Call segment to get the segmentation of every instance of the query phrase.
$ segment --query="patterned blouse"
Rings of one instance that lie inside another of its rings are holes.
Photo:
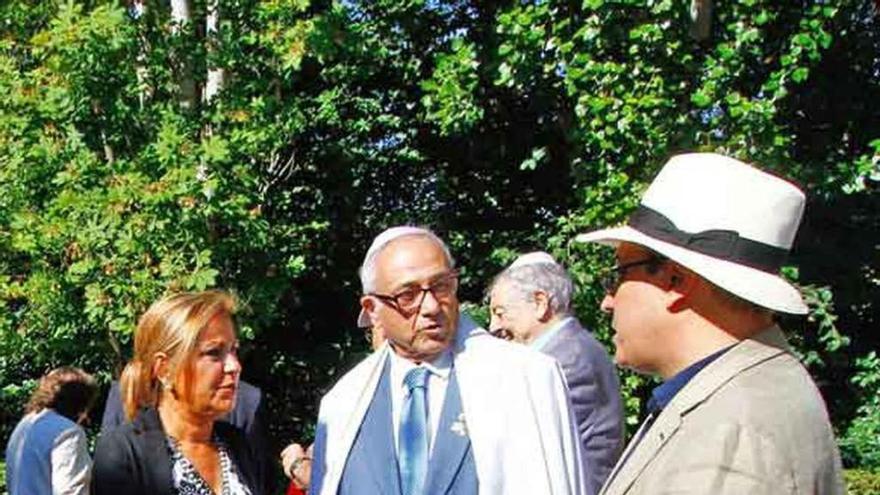
[[[177,495],[215,495],[211,487],[198,472],[188,458],[182,454],[176,439],[166,435],[168,449],[171,455],[173,487]],[[221,468],[222,490],[221,495],[252,495],[251,491],[241,480],[239,472],[232,459],[227,446],[215,435],[212,440],[218,449]]]

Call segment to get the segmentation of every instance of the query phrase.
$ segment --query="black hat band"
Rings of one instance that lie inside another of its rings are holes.
[[[695,252],[744,265],[776,275],[788,256],[789,250],[741,237],[737,231],[716,229],[693,233],[682,231],[665,215],[641,204],[630,217],[628,221],[629,226],[648,236]]]

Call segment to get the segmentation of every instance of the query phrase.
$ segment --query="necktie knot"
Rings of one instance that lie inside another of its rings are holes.
[[[404,382],[409,392],[412,392],[414,388],[420,388],[425,389],[427,386],[427,381],[429,374],[429,369],[422,367],[416,367],[407,372],[404,378]]]

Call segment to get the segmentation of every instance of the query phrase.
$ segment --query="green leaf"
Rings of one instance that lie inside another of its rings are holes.
[[[799,83],[803,82],[808,78],[809,74],[809,69],[805,67],[800,67],[792,72],[791,76],[793,81]]]

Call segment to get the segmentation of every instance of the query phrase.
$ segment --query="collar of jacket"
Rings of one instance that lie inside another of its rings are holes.
[[[687,385],[679,391],[669,404],[663,409],[639,442],[628,446],[620,459],[626,459],[625,465],[617,465],[609,477],[610,482],[601,493],[605,495],[625,493],[651,461],[680,427],[685,416],[705,401],[733,377],[743,371],[789,351],[787,340],[779,327],[774,325],[751,338],[741,341],[693,377]],[[639,430],[633,438],[637,438],[643,433]]]

